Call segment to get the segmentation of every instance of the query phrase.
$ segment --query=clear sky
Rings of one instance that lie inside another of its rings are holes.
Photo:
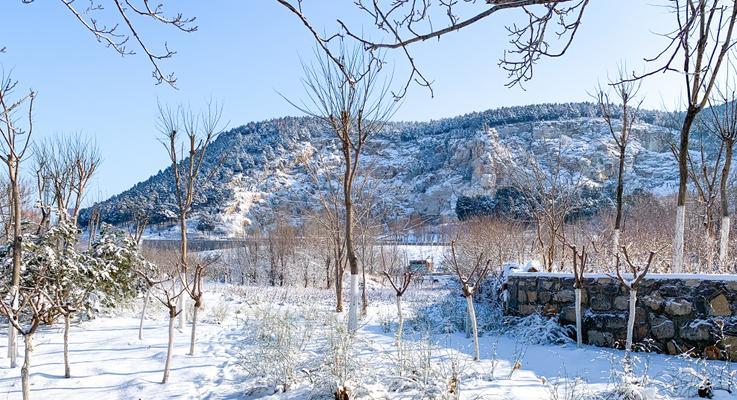
[[[292,99],[302,98],[300,57],[307,59],[313,56],[314,41],[298,20],[273,0],[166,1],[167,7],[197,17],[198,32],[187,34],[143,20],[143,37],[156,49],[165,41],[179,54],[163,63],[166,70],[176,72],[179,91],[154,82],[148,60],[138,54],[124,58],[100,44],[69,13],[60,2],[38,0],[26,6],[19,1],[4,1],[0,9],[0,47],[7,46],[7,53],[0,55],[0,65],[20,82],[20,87],[32,88],[39,93],[34,113],[37,137],[79,132],[97,139],[104,161],[88,200],[100,200],[128,188],[167,166],[166,154],[157,140],[155,125],[157,100],[165,104],[189,104],[196,109],[210,97],[224,103],[224,118],[231,128],[252,121],[299,113],[279,96],[277,91]],[[503,25],[524,19],[519,11],[501,12],[465,30],[412,48],[419,66],[434,83],[435,97],[431,99],[427,90],[414,85],[394,119],[409,120],[430,120],[503,106],[590,100],[588,93],[625,61],[630,68],[641,70],[646,67],[642,58],[655,55],[665,43],[657,34],[669,31],[673,20],[662,5],[665,0],[592,0],[575,43],[563,58],[543,60],[525,89],[504,87],[507,75],[496,66],[508,41]],[[337,16],[356,26],[371,23],[355,14],[351,0],[304,0],[305,11],[319,29],[334,33]],[[674,74],[648,79],[642,90],[647,108],[671,108],[680,96],[680,78]],[[401,82],[409,70],[398,54],[388,54],[394,60],[395,82]],[[98,17],[105,23],[105,13]]]

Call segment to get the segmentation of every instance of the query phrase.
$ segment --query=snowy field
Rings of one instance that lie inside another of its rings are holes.
[[[624,394],[640,394],[645,399],[695,398],[699,383],[708,375],[715,386],[731,384],[735,377],[730,363],[711,363],[637,352],[632,373],[624,374],[621,351],[564,343],[555,325],[536,318],[519,321],[504,321],[492,311],[479,308],[482,361],[472,361],[472,341],[457,329],[463,324],[463,303],[451,287],[428,286],[410,289],[405,296],[407,315],[401,357],[394,343],[396,309],[393,294],[376,283],[370,286],[370,307],[355,338],[345,333],[340,315],[333,313],[333,292],[324,290],[261,288],[215,285],[208,288],[196,355],[188,356],[189,327],[177,333],[175,355],[169,384],[160,384],[166,348],[166,320],[163,308],[150,305],[142,340],[138,340],[138,301],[102,317],[75,325],[70,336],[72,378],[63,379],[61,328],[46,328],[36,336],[31,390],[33,399],[236,399],[263,398],[282,399],[330,398],[337,385],[345,385],[353,399],[619,399]],[[20,370],[4,367],[0,369],[0,399],[20,399]],[[718,389],[714,398],[725,399],[736,397]]]

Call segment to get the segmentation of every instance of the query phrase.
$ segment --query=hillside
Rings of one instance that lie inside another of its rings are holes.
[[[508,184],[507,167],[516,160],[523,167],[520,151],[542,156],[554,146],[560,146],[564,168],[581,175],[591,187],[609,193],[616,170],[613,140],[595,105],[590,103],[567,103],[504,108],[428,122],[391,122],[366,150],[365,166],[371,171],[366,191],[373,196],[373,208],[380,204],[389,219],[413,215],[431,219],[454,215],[455,203],[459,196],[492,195],[496,189]],[[319,207],[314,193],[317,187],[324,189],[339,160],[335,140],[317,119],[305,117],[288,117],[244,125],[221,134],[208,150],[201,186],[202,191],[194,206],[195,224],[223,236],[239,235],[244,226],[270,223],[273,210],[279,209],[297,218],[306,210]],[[671,191],[677,179],[675,163],[664,138],[673,133],[668,127],[669,116],[661,112],[643,111],[628,154],[627,186],[630,191],[639,188],[653,192],[666,193]],[[171,170],[166,169],[126,191],[99,204],[103,221],[115,224],[127,223],[135,210],[146,210],[152,223],[165,225],[174,215]],[[83,223],[90,210],[86,210],[82,216]]]

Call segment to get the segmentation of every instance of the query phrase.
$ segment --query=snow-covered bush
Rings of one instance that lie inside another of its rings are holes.
[[[400,393],[412,398],[429,399],[456,399],[460,394],[465,364],[461,354],[453,351],[445,351],[428,337],[425,336],[416,341],[407,341],[403,343],[401,352],[394,353],[390,360],[397,375],[389,375],[386,381],[389,391]]]
[[[560,377],[550,380],[545,379],[544,383],[548,393],[548,400],[598,400],[598,396],[591,393],[586,387],[587,383],[579,377],[577,377],[570,379],[566,377]]]
[[[548,318],[538,314],[534,314],[524,317],[508,317],[504,319],[505,329],[505,333],[519,341],[529,344],[564,344],[574,342],[571,338],[573,334],[573,330],[571,326],[563,326],[559,324],[557,317]]]
[[[709,398],[719,392],[734,396],[737,391],[737,371],[732,363],[727,361],[722,362],[710,361],[687,354],[683,354],[660,375],[655,383],[662,392],[674,397],[688,398],[693,397],[704,397]]]
[[[337,316],[332,316],[327,319],[327,332],[323,333],[326,337],[325,347],[321,349],[324,355],[320,363],[315,384],[317,392],[325,394],[329,394],[336,399],[358,398],[360,393],[364,390],[362,379],[361,363],[359,359],[359,350],[357,345],[358,337],[348,329],[347,323]]]
[[[254,311],[254,319],[246,323],[249,341],[253,346],[241,354],[240,364],[249,375],[260,377],[273,389],[273,393],[288,391],[294,382],[307,359],[305,349],[308,343],[313,339],[318,321],[312,315],[299,315],[293,311],[267,307],[256,307]]]
[[[599,398],[615,400],[657,400],[662,399],[648,374],[650,369],[650,359],[647,353],[642,356],[626,351],[617,364],[616,355],[612,355],[611,362],[611,374],[608,388],[598,393]]]
[[[230,313],[231,306],[224,299],[220,299],[210,310],[210,314],[211,318],[215,323],[220,324],[224,323]]]
[[[407,321],[408,326],[416,332],[430,332],[436,334],[444,334],[465,331],[467,314],[465,300],[461,297],[450,294],[434,302],[425,302],[422,307],[417,308],[414,316]],[[476,303],[476,313],[480,335],[499,331],[502,326],[503,317],[499,308],[486,302]]]

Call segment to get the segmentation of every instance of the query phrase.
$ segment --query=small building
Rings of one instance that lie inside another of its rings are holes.
[[[424,260],[410,260],[409,265],[409,269],[414,273],[433,273],[433,263],[431,259],[426,259]]]

